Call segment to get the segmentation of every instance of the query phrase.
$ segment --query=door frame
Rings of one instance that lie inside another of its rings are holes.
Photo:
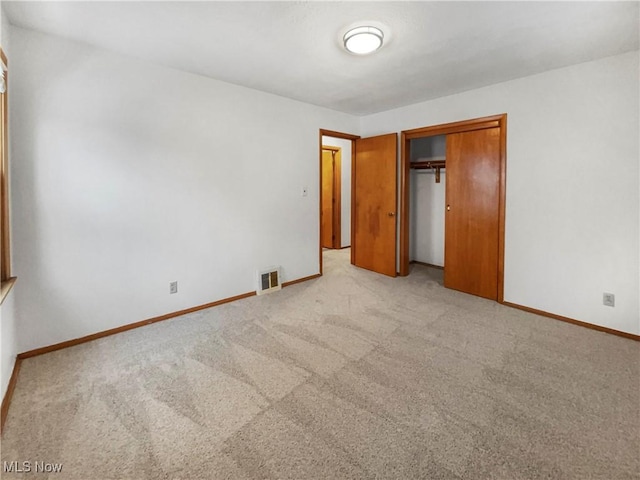
[[[332,241],[332,248],[337,250],[341,248],[341,191],[342,177],[341,163],[342,148],[328,145],[322,145],[322,151],[331,151],[333,160],[332,169],[333,180],[332,185],[334,202],[332,204],[332,216],[331,220],[333,236]],[[322,199],[322,192],[321,194],[321,201]]]
[[[399,276],[405,276],[409,274],[410,185],[410,140],[414,139],[498,127],[500,131],[500,158],[499,193],[498,244],[498,284],[497,301],[502,304],[504,300],[504,248],[505,226],[506,176],[506,143],[507,113],[496,115],[402,131],[400,144],[401,148],[400,197],[400,217]]]
[[[319,144],[318,148],[319,164],[319,193],[318,236],[319,264],[319,274],[323,276],[323,264],[322,231],[322,158],[323,144],[322,137],[327,136],[349,140],[351,141],[351,167],[352,171],[351,180],[352,187],[351,194],[351,222],[352,226],[351,233],[351,243],[353,246],[353,225],[354,191],[354,179],[353,170],[355,158],[355,140],[360,138],[360,136],[326,129],[319,129]],[[353,252],[351,259],[353,261]]]

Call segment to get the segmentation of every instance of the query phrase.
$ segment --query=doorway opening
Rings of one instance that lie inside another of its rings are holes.
[[[506,114],[409,130],[401,132],[401,171],[400,194],[401,206],[399,272],[401,276],[409,275],[409,264],[416,249],[415,238],[425,228],[414,225],[418,220],[411,214],[412,188],[418,190],[417,173],[424,170],[433,171],[435,183],[439,180],[444,183],[435,190],[433,211],[437,222],[444,220],[444,255],[443,262],[445,287],[454,289],[502,302],[504,286],[504,243],[506,156]],[[428,179],[423,176],[419,183],[423,184]],[[414,235],[412,249],[412,230]]]
[[[355,152],[355,141],[359,136],[330,130],[320,129],[319,134],[319,262],[319,273],[323,274],[323,249],[346,249],[351,246],[352,226],[352,181],[353,159]]]

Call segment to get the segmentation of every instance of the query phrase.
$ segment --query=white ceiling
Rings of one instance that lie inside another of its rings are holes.
[[[211,2],[87,2],[14,2],[4,0],[3,8],[11,24],[56,35],[228,82],[357,115],[369,114],[590,60],[639,49],[640,8],[638,2]],[[386,34],[385,46],[374,55],[360,58],[342,50],[341,35],[355,22],[366,20],[381,25]]]

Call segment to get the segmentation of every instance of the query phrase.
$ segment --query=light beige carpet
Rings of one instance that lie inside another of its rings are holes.
[[[62,462],[62,473],[48,476],[59,479],[386,479],[632,479],[640,476],[640,345],[636,342],[514,310],[486,300],[443,289],[440,272],[416,265],[409,277],[393,279],[349,266],[348,250],[325,252],[325,276],[263,297],[255,297],[24,361],[2,441],[2,461]],[[48,478],[44,475],[2,473],[2,478]]]

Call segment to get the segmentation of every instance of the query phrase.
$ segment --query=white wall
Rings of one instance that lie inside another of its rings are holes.
[[[1,398],[4,398],[14,367],[18,350],[17,326],[16,321],[17,316],[15,306],[15,291],[20,286],[16,283],[13,289],[5,298],[0,308],[0,342],[1,380]]]
[[[367,136],[508,112],[505,279],[504,297],[506,301],[630,333],[640,334],[639,209],[639,56],[637,51],[548,72],[361,118],[361,135]],[[603,291],[616,294],[616,306],[612,308],[601,305]]]
[[[341,148],[341,247],[348,247],[351,243],[351,194],[352,144],[351,140],[327,136],[322,136],[323,145],[335,146]],[[352,134],[354,132],[342,132]]]
[[[21,278],[15,302],[19,316],[19,351],[25,351],[254,290],[256,268],[281,264],[285,282],[318,273],[318,132],[320,128],[357,133],[360,124],[356,117],[155,65],[31,31],[12,27],[12,90],[14,218],[22,219],[14,225],[14,266]],[[179,294],[168,295],[170,281],[179,281]],[[301,195],[303,185],[310,189],[307,198]]]
[[[440,183],[435,183],[435,170],[411,170],[410,185],[410,259],[444,267],[445,192],[446,178],[446,170],[442,168]],[[414,139],[410,141],[410,161],[442,160],[446,157],[446,135],[437,136]]]
[[[410,180],[410,259],[439,266],[444,266],[445,195],[446,171],[441,169],[441,182],[436,184],[434,172],[424,170],[412,170]]]
[[[16,282],[12,291],[6,296],[4,301],[0,307],[0,392],[1,398],[4,398],[15,363],[18,350],[16,327],[16,318],[14,298],[16,290],[22,287]],[[8,20],[0,5],[0,40],[2,48],[7,58],[10,74],[8,77],[10,82],[8,89],[10,95],[12,92],[14,82],[11,76],[11,68],[12,62]],[[9,143],[10,153],[10,158],[13,160],[11,156],[12,148],[11,143]],[[9,95],[8,99],[10,105],[12,100]],[[10,214],[10,220],[13,224],[13,218]],[[10,164],[10,177],[12,173],[12,169]],[[12,273],[16,274],[15,268]]]

